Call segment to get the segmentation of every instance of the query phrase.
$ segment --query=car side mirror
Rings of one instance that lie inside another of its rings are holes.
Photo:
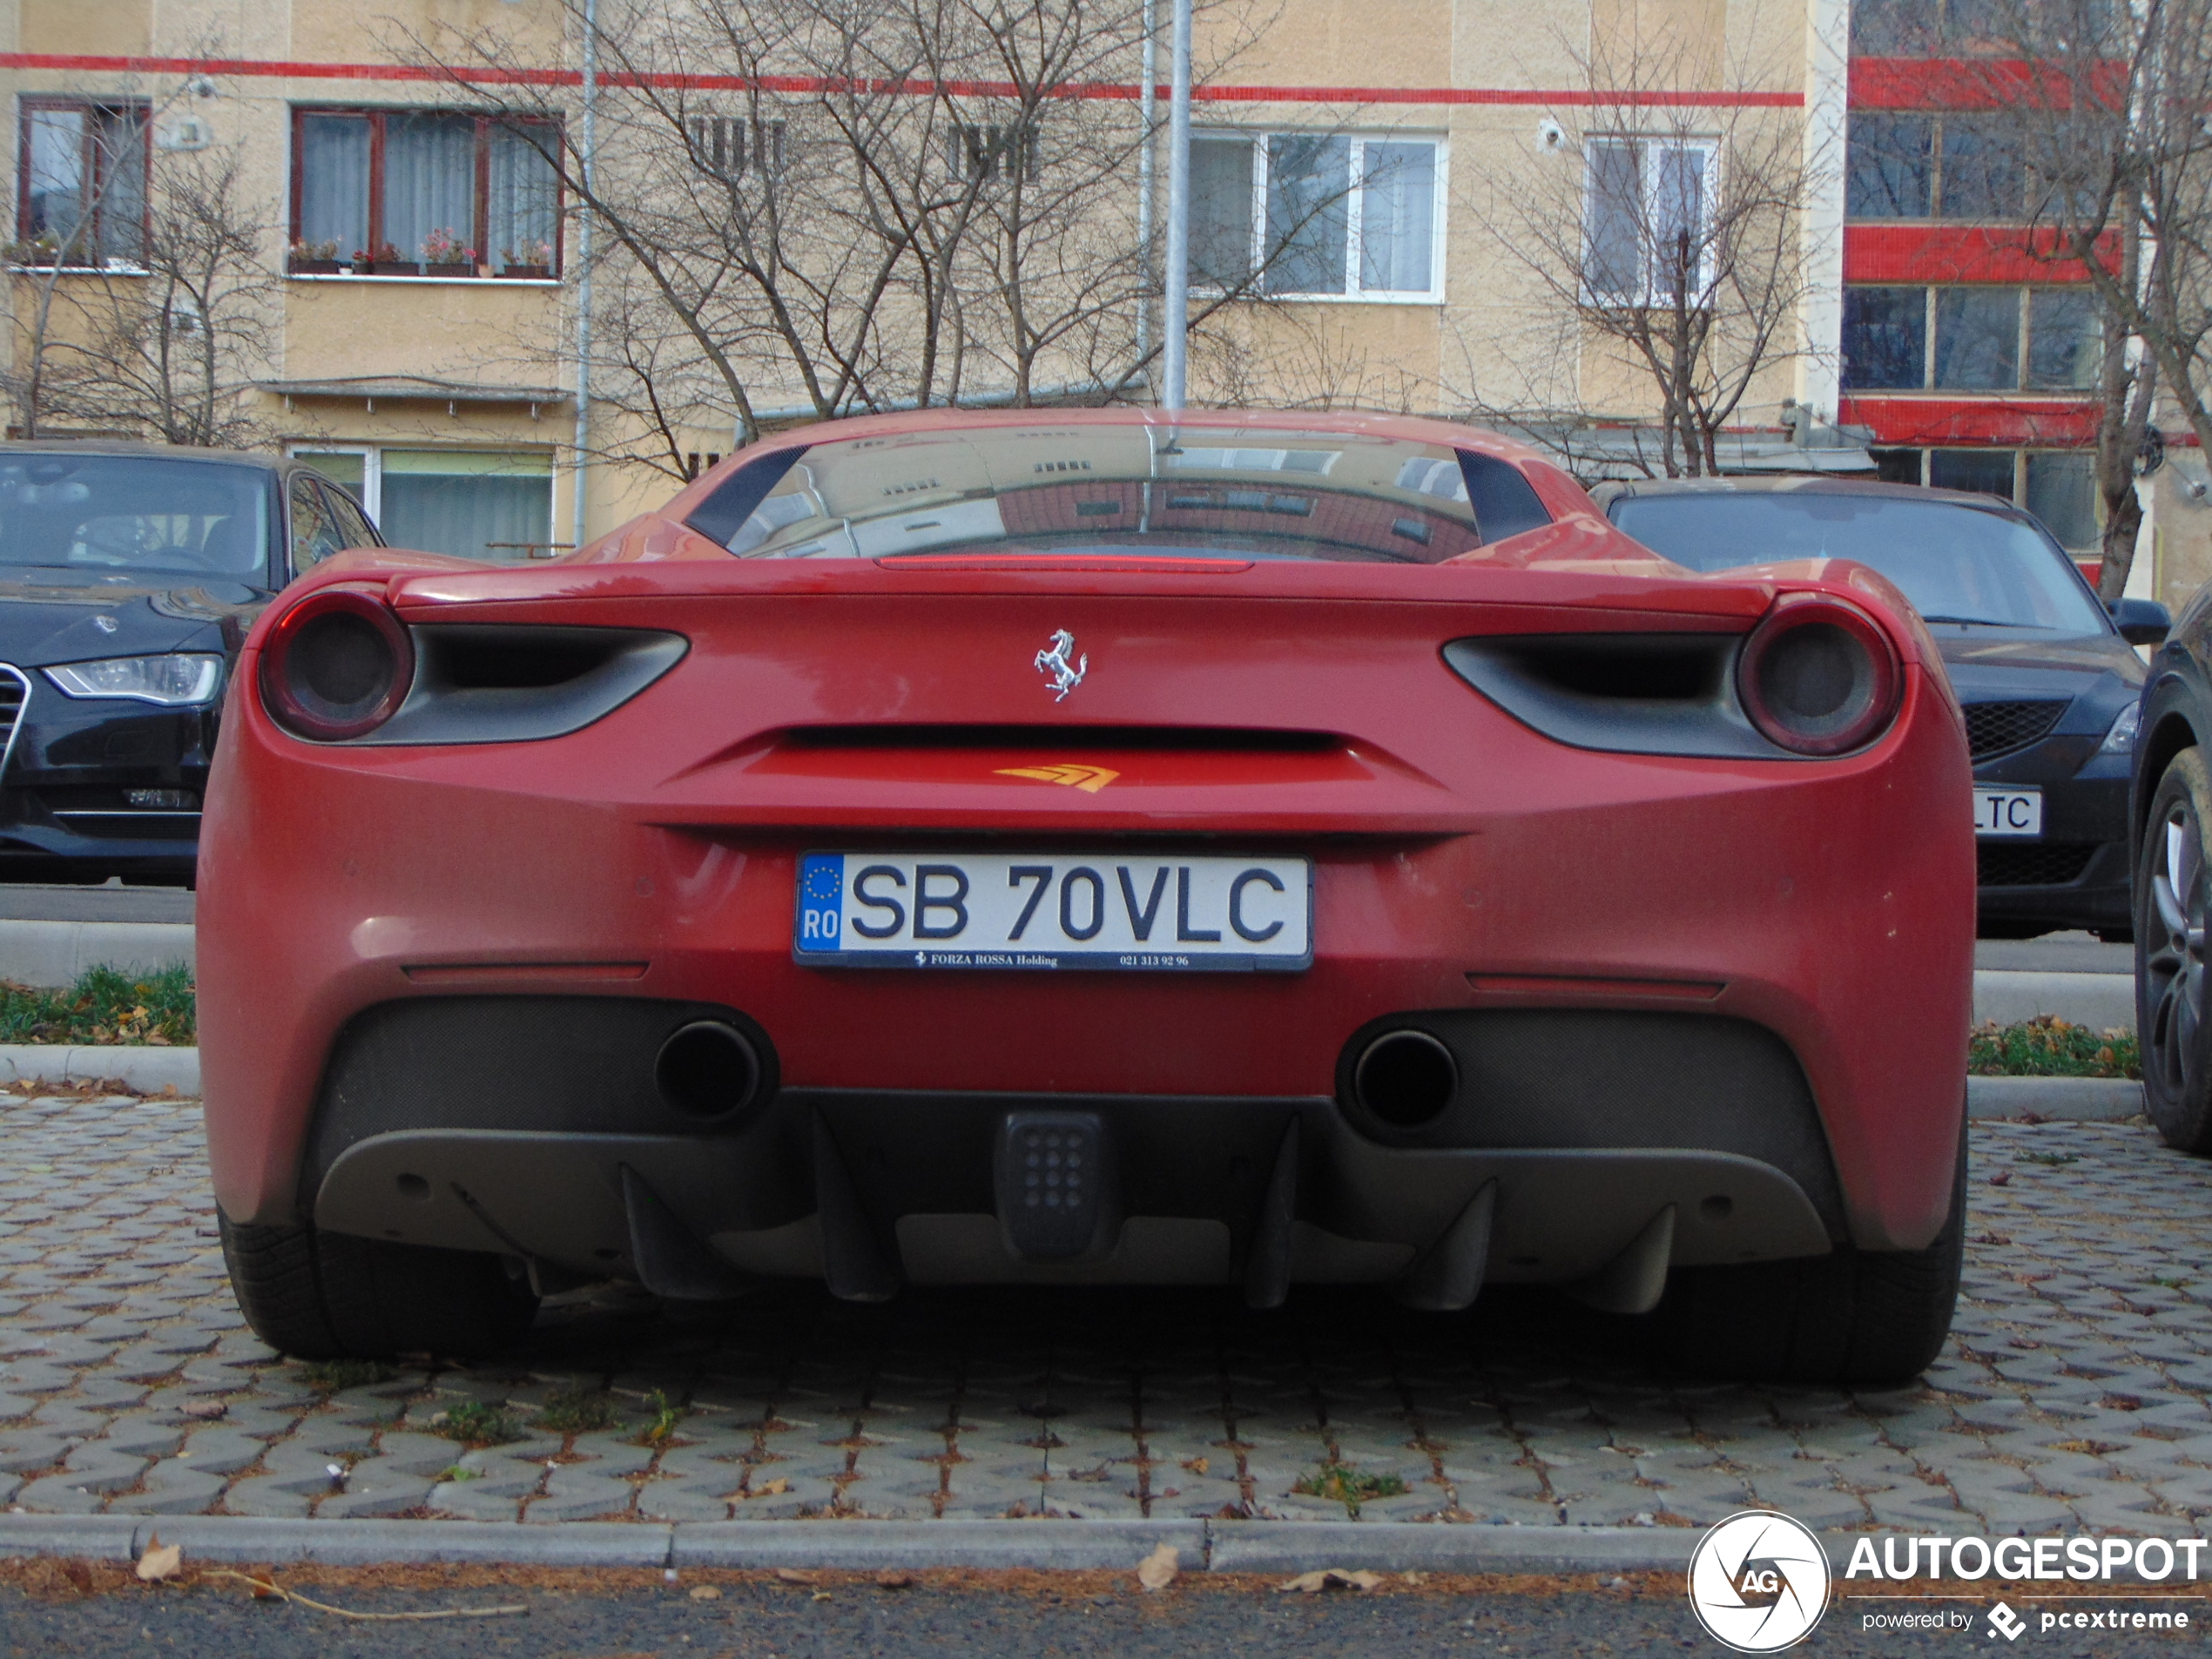
[[[2123,597],[2113,603],[2109,608],[2114,620],[2123,638],[2132,644],[2155,645],[2162,643],[2172,631],[2171,614],[2164,604],[2145,599]]]

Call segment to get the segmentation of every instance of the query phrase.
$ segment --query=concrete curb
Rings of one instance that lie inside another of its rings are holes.
[[[0,1514],[0,1557],[39,1556],[134,1561],[155,1537],[182,1548],[185,1561],[341,1565],[465,1563],[675,1569],[795,1568],[840,1570],[941,1568],[1130,1570],[1162,1542],[1175,1546],[1184,1570],[1287,1575],[1332,1567],[1480,1574],[1681,1571],[1703,1529],[1185,1520],[1105,1521],[752,1521],[667,1524],[273,1520],[232,1517],[77,1517]]]
[[[2134,1029],[2136,1015],[2133,975],[2098,973],[1976,970],[1973,976],[1973,1019],[1978,1022],[1992,1019],[2008,1025],[2048,1013],[2099,1031],[2117,1027]]]
[[[1969,1076],[1966,1090],[1969,1119],[2020,1118],[2032,1116],[2045,1119],[2074,1121],[2123,1121],[2145,1112],[2141,1082],[2124,1079],[2015,1076]]]
[[[62,1085],[115,1080],[138,1092],[154,1093],[173,1087],[180,1096],[198,1096],[200,1088],[199,1054],[195,1046],[0,1044],[0,1082],[44,1081]]]
[[[98,966],[155,970],[179,964],[190,968],[195,963],[194,927],[188,923],[122,922],[0,919],[0,977],[38,988],[57,988],[71,986],[88,968]]]

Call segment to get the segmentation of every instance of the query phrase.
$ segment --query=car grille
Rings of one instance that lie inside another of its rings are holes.
[[[2066,699],[1973,703],[1965,705],[1972,759],[1978,760],[2026,746],[2041,738],[2054,725],[2067,705]]]
[[[0,770],[3,770],[12,752],[22,715],[30,695],[30,680],[23,671],[10,664],[0,664]]]
[[[1983,887],[2030,887],[2066,885],[2080,879],[2097,849],[2095,845],[1982,842],[1977,846],[1977,882]]]

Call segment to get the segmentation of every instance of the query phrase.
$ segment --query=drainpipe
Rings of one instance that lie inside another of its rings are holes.
[[[1137,226],[1142,266],[1136,330],[1137,355],[1140,364],[1149,363],[1150,349],[1150,302],[1149,290],[1153,266],[1153,209],[1157,71],[1157,29],[1155,0],[1143,0],[1143,39],[1142,58],[1141,122],[1143,137],[1139,157]]]
[[[577,268],[573,496],[571,541],[579,547],[585,542],[588,473],[587,448],[590,439],[590,354],[592,350],[591,271],[594,220],[592,210],[587,204],[578,219],[576,246]],[[597,0],[583,0],[582,132],[578,158],[579,171],[587,188],[593,181],[596,151],[597,30]]]
[[[1185,405],[1188,307],[1192,0],[1173,0],[1171,31],[1171,84],[1166,252],[1163,287],[1163,406],[1174,411]]]

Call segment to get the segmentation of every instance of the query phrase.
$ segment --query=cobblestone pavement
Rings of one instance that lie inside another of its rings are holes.
[[[1976,1123],[1966,1285],[1950,1350],[1919,1386],[1861,1393],[1716,1384],[1667,1372],[1641,1332],[1539,1292],[1490,1293],[1470,1317],[1415,1316],[1371,1293],[1300,1290],[1284,1312],[1253,1315],[1226,1293],[916,1291],[879,1308],[838,1305],[811,1287],[779,1288],[709,1313],[675,1317],[645,1298],[601,1292],[550,1303],[523,1359],[475,1370],[302,1366],[277,1359],[239,1324],[222,1271],[193,1102],[15,1097],[0,1114],[0,1501],[26,1512],[685,1521],[825,1516],[1346,1518],[1345,1480],[1361,1488],[1357,1518],[1564,1524],[1706,1524],[1746,1505],[1777,1507],[1819,1527],[1942,1530],[2201,1529],[2212,1504],[2212,1163],[2168,1152],[2140,1125]]]

